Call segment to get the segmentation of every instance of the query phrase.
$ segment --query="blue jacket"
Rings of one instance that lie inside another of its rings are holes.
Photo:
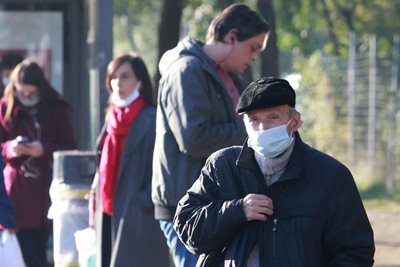
[[[0,228],[13,228],[14,226],[14,212],[10,201],[7,195],[5,188],[3,176],[2,174],[0,177]]]
[[[254,157],[254,151],[246,146],[225,148],[215,153],[209,158],[198,179],[179,203],[176,214],[174,228],[190,250],[195,253],[202,254],[197,266],[245,266],[251,250],[257,243],[259,250],[259,266],[304,267],[340,266],[353,267],[369,267],[373,265],[374,249],[373,232],[351,173],[344,165],[329,156],[310,147],[301,141],[300,136],[296,133],[296,141],[294,149],[285,171],[277,182],[268,187]],[[243,199],[248,193],[265,194],[273,200],[274,212],[265,222],[257,221],[247,222],[242,206]]]

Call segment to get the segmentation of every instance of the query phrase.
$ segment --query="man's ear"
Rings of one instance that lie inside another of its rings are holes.
[[[292,132],[296,132],[300,127],[302,123],[301,119],[301,115],[297,110],[292,120],[293,120],[292,128]]]
[[[226,44],[233,45],[237,39],[237,31],[236,29],[232,29],[225,35],[224,39],[224,43]]]

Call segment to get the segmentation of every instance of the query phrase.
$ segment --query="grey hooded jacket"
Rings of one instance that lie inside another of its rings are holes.
[[[242,120],[235,114],[235,108],[221,78],[217,73],[215,64],[206,55],[202,49],[203,44],[190,38],[185,38],[173,49],[166,52],[161,59],[159,65],[161,77],[158,95],[158,103],[156,119],[156,137],[153,164],[152,199],[155,205],[155,219],[168,220],[173,219],[177,204],[180,199],[186,192],[197,178],[208,156],[216,150],[229,146],[243,143],[246,136]],[[231,75],[240,92],[244,89],[237,76]]]

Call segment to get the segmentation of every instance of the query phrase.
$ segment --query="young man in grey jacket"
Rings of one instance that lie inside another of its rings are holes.
[[[162,76],[160,81],[156,122],[156,140],[153,163],[152,199],[155,205],[155,218],[160,221],[160,226],[166,236],[167,242],[173,252],[174,263],[177,267],[186,266],[194,266],[197,260],[197,256],[192,255],[179,240],[172,226],[172,220],[179,200],[199,175],[207,157],[216,150],[224,147],[243,143],[245,136],[245,130],[241,119],[236,114],[234,109],[243,88],[237,75],[243,73],[258,56],[260,52],[265,46],[269,29],[268,24],[260,17],[258,13],[241,4],[236,4],[228,7],[214,19],[209,27],[205,44],[199,41],[189,38],[185,38],[173,49],[166,52],[158,65]]]

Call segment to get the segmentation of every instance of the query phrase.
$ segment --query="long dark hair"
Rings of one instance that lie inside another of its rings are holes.
[[[22,84],[33,85],[37,87],[39,92],[40,98],[40,103],[47,105],[54,103],[57,100],[62,98],[49,83],[46,78],[42,69],[36,62],[29,60],[25,60],[16,66],[11,75],[10,82],[5,89],[4,94],[5,99],[6,103],[6,109],[4,118],[6,122],[11,122],[11,118],[13,109],[15,105],[16,84]]]
[[[121,65],[125,63],[129,63],[137,79],[141,81],[140,95],[143,99],[147,105],[154,105],[154,101],[153,94],[154,96],[153,87],[147,69],[146,65],[141,57],[134,53],[130,53],[116,58],[114,59],[108,64],[105,84],[111,96],[112,93],[111,82],[112,77],[114,73]]]

